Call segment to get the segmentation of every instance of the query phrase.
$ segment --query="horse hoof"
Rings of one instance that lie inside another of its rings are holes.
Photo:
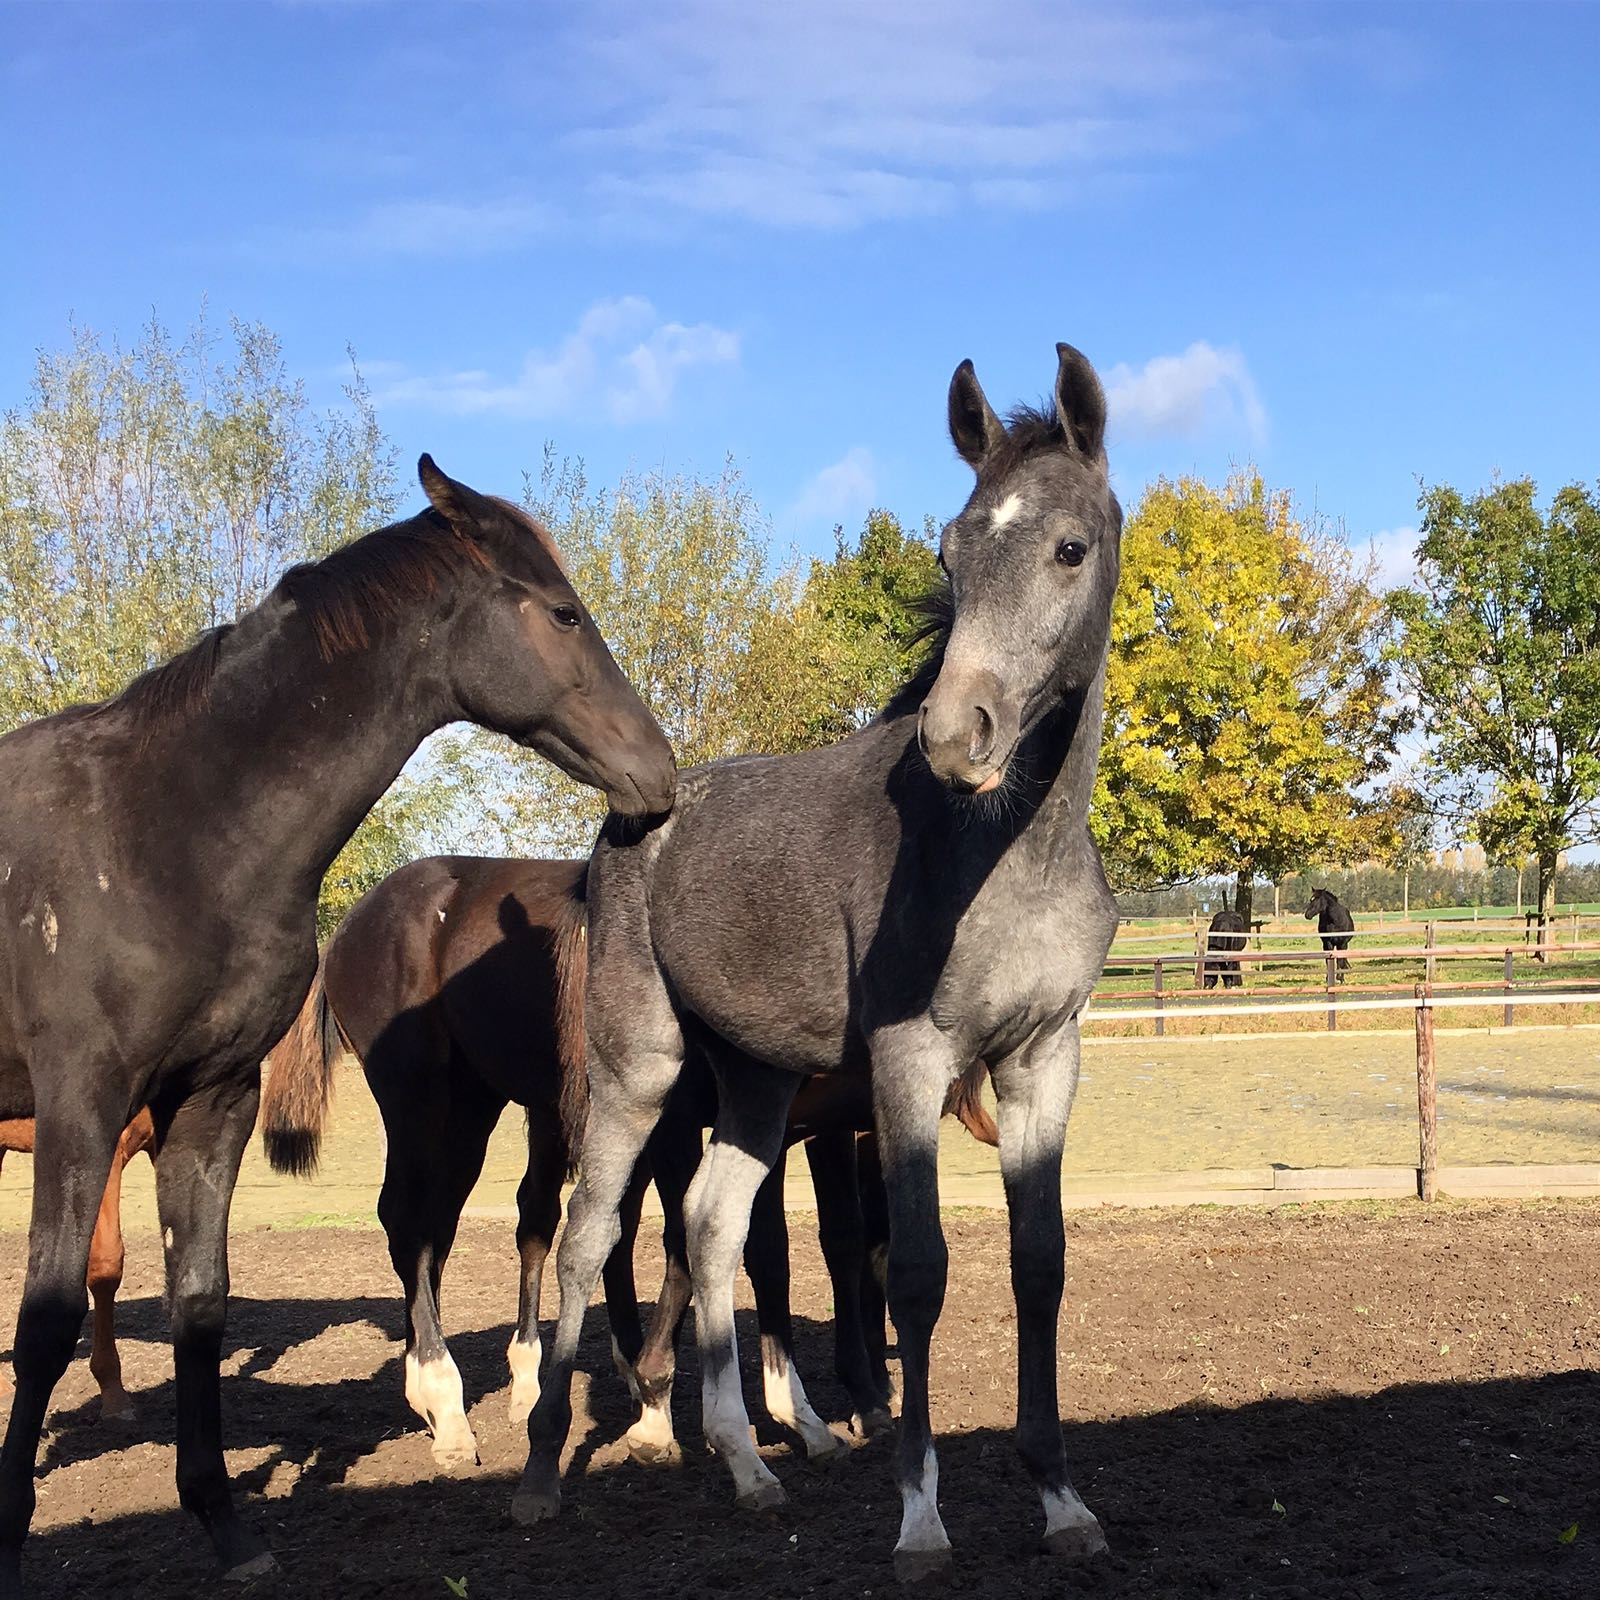
[[[232,1583],[246,1583],[275,1573],[279,1570],[277,1561],[270,1551],[264,1551],[226,1570],[223,1575],[224,1581]]]
[[[636,1438],[629,1434],[626,1440],[630,1460],[642,1466],[653,1466],[671,1459],[676,1448],[674,1439],[663,1441],[653,1438]]]
[[[941,1548],[896,1550],[894,1554],[894,1568],[897,1581],[908,1584],[941,1583],[948,1580],[953,1570],[953,1558],[951,1548],[947,1545]]]
[[[738,1496],[736,1502],[738,1509],[748,1511],[763,1511],[780,1509],[788,1504],[788,1497],[780,1482],[775,1480],[762,1483]]]
[[[137,1420],[138,1411],[130,1396],[123,1394],[115,1397],[107,1396],[102,1397],[99,1415],[100,1421],[118,1424],[130,1423]]]
[[[829,1428],[826,1433],[807,1440],[807,1459],[812,1463],[826,1466],[838,1463],[850,1453],[848,1443]]]
[[[1109,1548],[1098,1522],[1092,1519],[1084,1524],[1059,1528],[1045,1535],[1043,1541],[1043,1549],[1049,1555],[1068,1561],[1086,1560],[1107,1553]]]
[[[525,1427],[534,1407],[535,1401],[524,1401],[513,1397],[508,1408],[508,1416],[510,1424],[514,1427]]]
[[[852,1430],[862,1439],[871,1439],[889,1431],[893,1428],[893,1416],[887,1407],[877,1407],[865,1413],[857,1413],[852,1419]]]
[[[510,1508],[511,1519],[520,1525],[531,1526],[554,1519],[559,1515],[560,1505],[559,1489],[540,1491],[519,1486],[513,1497]]]
[[[444,1473],[461,1473],[476,1469],[480,1464],[480,1458],[476,1448],[462,1448],[442,1451],[436,1449],[433,1453],[433,1459],[438,1470]]]

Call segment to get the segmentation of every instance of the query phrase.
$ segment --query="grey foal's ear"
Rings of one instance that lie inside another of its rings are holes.
[[[991,407],[976,377],[971,359],[962,362],[956,369],[951,381],[948,406],[951,438],[959,454],[976,472],[1004,435],[1003,426]]]
[[[1064,342],[1056,345],[1059,362],[1055,388],[1056,409],[1067,438],[1074,448],[1092,461],[1103,459],[1107,411],[1105,394],[1097,374],[1088,359],[1074,347]]]

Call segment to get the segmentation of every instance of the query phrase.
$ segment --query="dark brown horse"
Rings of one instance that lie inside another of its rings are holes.
[[[115,1339],[115,1298],[123,1277],[125,1254],[120,1218],[121,1183],[124,1170],[137,1153],[151,1151],[156,1130],[149,1109],[141,1110],[120,1137],[97,1214],[88,1254],[87,1285],[93,1304],[93,1334],[89,1366],[101,1392],[101,1416],[108,1420],[130,1420],[136,1410],[123,1385],[120,1357]],[[8,1152],[33,1154],[37,1128],[30,1117],[0,1122],[0,1159]]]
[[[586,972],[585,863],[446,857],[417,861],[391,875],[355,905],[326,947],[319,975],[297,1023],[270,1058],[262,1117],[269,1160],[279,1170],[303,1175],[315,1166],[334,1066],[346,1052],[362,1062],[387,1135],[386,1169],[378,1207],[407,1306],[406,1399],[432,1430],[434,1456],[444,1467],[477,1460],[477,1445],[439,1316],[440,1283],[463,1205],[481,1170],[489,1136],[508,1102],[527,1109],[528,1163],[518,1194],[519,1309],[508,1352],[513,1423],[524,1422],[539,1394],[539,1287],[588,1105],[582,1004]],[[623,1235],[605,1270],[605,1286],[618,1364],[642,1401],[643,1414],[628,1437],[636,1456],[653,1459],[671,1445],[670,1397],[677,1335],[690,1298],[681,1206],[717,1106],[710,1073],[690,1073],[668,1109],[629,1195]],[[868,1266],[878,1237],[868,1237],[857,1192],[856,1134],[871,1129],[871,1099],[863,1082],[816,1080],[797,1097],[789,1139],[808,1139],[826,1257],[834,1282],[837,1366],[863,1430],[886,1418],[881,1294]],[[792,1363],[787,1238],[780,1173],[765,1194],[746,1260],[757,1295],[767,1409],[820,1456],[841,1442],[813,1412]],[[648,1166],[656,1180],[666,1218],[667,1276],[647,1338],[638,1316],[631,1257]],[[972,1078],[950,1106],[980,1138],[997,1139]],[[876,1295],[876,1331],[861,1311]],[[870,1192],[866,1212],[887,1219]]]
[[[21,1550],[34,1505],[34,1458],[51,1393],[71,1357],[85,1312],[89,1245],[120,1135],[141,1108],[151,1111],[175,1366],[178,1497],[206,1525],[225,1573],[249,1577],[273,1562],[236,1514],[222,1449],[219,1370],[227,1291],[227,1215],[241,1154],[256,1120],[261,1061],[294,1019],[316,970],[315,913],[320,882],[338,852],[425,736],[447,722],[471,720],[545,753],[572,776],[605,789],[613,810],[640,818],[671,808],[676,776],[668,743],[620,671],[563,572],[548,534],[516,509],[451,480],[425,455],[418,466],[430,508],[287,573],[262,604],[105,702],[59,713],[0,738],[0,1120],[35,1117],[37,1131],[29,1263],[15,1343],[16,1388],[0,1460],[0,1600],[22,1593]]]

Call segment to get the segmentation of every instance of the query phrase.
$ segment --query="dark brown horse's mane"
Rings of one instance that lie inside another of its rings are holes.
[[[337,549],[320,560],[290,567],[279,581],[276,592],[294,602],[307,619],[325,662],[364,648],[370,641],[372,627],[392,619],[411,604],[436,593],[440,586],[468,567],[488,568],[489,556],[477,540],[458,535],[444,518],[430,511],[410,520],[373,532]]]
[[[478,540],[457,535],[443,517],[429,510],[416,518],[369,533],[317,560],[290,567],[273,590],[295,604],[308,621],[324,662],[367,647],[374,627],[396,616],[410,603],[427,598],[463,569],[489,567],[490,557]],[[144,731],[187,720],[204,708],[224,643],[236,625],[226,624],[206,630],[185,650],[135,678],[116,696],[62,713],[86,717],[115,709],[127,714]],[[518,509],[505,502],[506,508],[560,565],[548,532]]]
[[[100,701],[65,708],[58,716],[76,719],[95,717],[114,709],[128,714],[136,727],[147,730],[176,721],[185,721],[204,706],[225,638],[233,631],[230,623],[204,630],[192,644],[168,660],[138,675],[116,695]]]

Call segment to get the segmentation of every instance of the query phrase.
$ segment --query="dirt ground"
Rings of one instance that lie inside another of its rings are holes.
[[[1084,1568],[1060,1569],[1036,1553],[1040,1512],[1013,1450],[1014,1334],[1003,1218],[967,1212],[948,1216],[952,1282],[935,1350],[933,1401],[944,1515],[956,1549],[956,1591],[995,1595],[1567,1600],[1600,1593],[1600,1205],[1562,1203],[1085,1213],[1071,1216],[1060,1376],[1076,1485],[1104,1523],[1113,1554]],[[224,1400],[229,1457],[249,1515],[269,1536],[284,1572],[249,1595],[446,1598],[493,1600],[524,1596],[869,1595],[895,1592],[890,1557],[899,1515],[887,1440],[861,1446],[832,1468],[809,1468],[766,1423],[759,1430],[793,1504],[782,1514],[736,1514],[724,1470],[703,1451],[691,1353],[677,1399],[681,1460],[650,1471],[627,1463],[618,1442],[631,1413],[608,1359],[602,1314],[590,1314],[565,1512],[553,1527],[524,1531],[504,1515],[526,1442],[507,1422],[504,1350],[514,1298],[509,1224],[466,1224],[446,1280],[446,1311],[484,1459],[477,1471],[441,1479],[400,1394],[398,1304],[380,1234],[352,1228],[239,1232]],[[93,1421],[92,1384],[80,1359],[58,1393],[26,1563],[35,1596],[183,1596],[216,1592],[203,1535],[175,1506],[171,1366],[163,1335],[157,1239],[134,1235],[123,1312],[125,1362],[141,1420],[118,1428]],[[819,1411],[836,1420],[845,1408],[829,1367],[829,1293],[806,1218],[794,1218],[798,1355]],[[26,1252],[21,1235],[0,1237],[0,1292],[15,1306]],[[654,1283],[659,1252],[641,1251],[641,1284]],[[741,1327],[747,1369],[755,1339]]]

